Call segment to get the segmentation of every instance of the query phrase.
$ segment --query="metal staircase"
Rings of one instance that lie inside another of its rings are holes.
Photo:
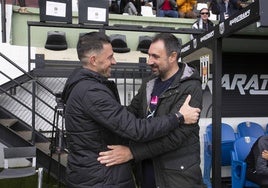
[[[0,75],[8,79],[9,81],[0,86],[0,142],[8,147],[17,146],[22,146],[37,145],[37,164],[43,167],[45,171],[49,172],[49,174],[63,183],[65,182],[65,171],[67,160],[68,150],[64,149],[59,152],[53,149],[56,137],[52,140],[52,129],[55,132],[63,131],[64,127],[60,126],[55,127],[54,122],[53,123],[56,103],[55,98],[55,93],[63,87],[64,79],[61,78],[57,79],[56,77],[52,83],[47,78],[39,78],[33,77],[31,72],[27,72],[23,70],[2,53],[0,53],[0,57],[15,67],[22,72],[22,75],[14,79],[10,78],[6,73],[0,71]],[[53,87],[49,87],[51,83]],[[54,83],[56,79],[57,84]]]

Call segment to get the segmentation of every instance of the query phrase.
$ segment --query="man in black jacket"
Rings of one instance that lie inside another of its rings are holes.
[[[179,125],[184,122],[189,124],[194,123],[198,120],[200,108],[193,108],[188,105],[190,96],[185,102],[178,112],[179,106],[175,107],[173,112],[160,118],[153,118],[149,120],[137,118],[124,107],[120,103],[117,88],[114,82],[107,79],[111,76],[111,66],[116,64],[113,54],[112,46],[110,40],[104,33],[98,32],[91,32],[80,37],[77,46],[78,57],[82,64],[82,67],[75,70],[69,77],[65,85],[62,98],[66,105],[65,112],[68,151],[69,149],[66,174],[66,183],[68,188],[100,188],[134,188],[135,184],[133,178],[130,163],[126,163],[111,167],[107,167],[99,163],[97,159],[99,152],[108,150],[107,145],[123,145],[128,144],[129,139],[137,141],[147,141],[158,138],[167,134],[172,130],[179,127],[181,134],[188,135],[191,133],[185,129],[181,129]]]
[[[262,188],[268,188],[268,140],[268,135],[264,135],[264,136],[259,137],[252,147],[250,152],[245,161],[246,161],[247,165],[247,175],[246,173],[247,179],[248,179],[258,184]]]
[[[163,188],[200,188],[205,187],[202,180],[202,175],[200,165],[200,151],[199,128],[198,121],[190,126],[182,124],[180,128],[176,129],[166,136],[155,140],[143,143],[131,143],[130,147],[122,146],[108,146],[112,151],[105,152],[101,152],[98,160],[103,164],[109,166],[123,163],[129,160],[133,159],[140,164],[138,170],[138,181],[140,179],[142,188],[154,188],[158,187]],[[142,83],[141,87],[128,108],[128,110],[134,113],[137,117],[144,118],[156,117],[175,112],[177,107],[182,105],[187,96],[191,94],[191,100],[190,105],[199,108],[202,106],[202,92],[200,76],[197,70],[189,65],[182,63],[178,63],[181,47],[181,45],[176,37],[171,34],[163,33],[155,36],[148,51],[149,57],[148,64],[151,68],[153,75]],[[186,135],[181,134],[180,129],[183,129],[190,134]]]
[[[220,0],[220,2],[219,2],[216,0],[211,0],[210,7],[212,11],[212,13],[218,15],[219,17],[219,21],[222,22],[227,19],[234,14],[243,8],[240,0]]]

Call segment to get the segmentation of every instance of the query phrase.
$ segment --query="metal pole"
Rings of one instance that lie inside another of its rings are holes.
[[[222,38],[220,38],[215,40],[214,45],[213,63],[214,63],[213,73],[212,102],[212,126],[213,124],[212,131],[212,187],[215,188],[221,188],[221,134],[221,126],[222,108],[221,110],[222,102],[222,89],[221,85],[222,71]]]
[[[6,0],[1,0],[1,13],[2,11],[1,15],[2,31],[1,30],[2,34],[2,42],[5,43],[6,43],[6,8],[5,10],[6,4]]]
[[[35,124],[36,108],[36,82],[34,79],[32,82],[32,139],[31,137],[32,144],[36,145],[35,144],[35,134],[36,128]]]

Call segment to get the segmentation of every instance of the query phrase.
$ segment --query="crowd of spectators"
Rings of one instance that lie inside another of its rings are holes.
[[[109,7],[109,13],[114,14],[124,14],[138,16],[142,16],[142,6],[148,7],[152,11],[152,15],[158,17],[186,18],[196,19],[192,27],[194,29],[202,29],[207,32],[213,25],[209,18],[213,14],[218,21],[221,22],[228,18],[252,2],[252,0],[110,0]],[[19,10],[20,13],[24,13],[28,11],[25,7],[38,7],[38,1],[34,0],[5,0],[9,4],[15,4],[21,7]],[[208,14],[200,14],[204,7]],[[198,35],[191,35],[191,39],[195,38]]]
[[[201,9],[205,7],[209,9],[210,14],[214,14],[216,19],[221,22],[229,17],[249,4],[253,0],[111,0],[112,2],[110,8],[110,13],[137,15],[142,16],[141,7],[146,6],[151,7],[152,11],[156,17],[163,17],[184,18],[199,19],[200,15],[199,13]]]
[[[226,19],[249,4],[253,0],[110,0],[109,8],[109,12],[113,14],[127,14],[131,15],[142,16],[141,10],[142,10],[141,6],[151,7],[154,16],[161,17],[187,18],[196,19],[200,17],[199,13],[200,9],[198,9],[198,4],[205,4],[209,9],[211,13],[217,15],[217,18],[220,22]],[[38,7],[38,1],[34,0],[6,0],[6,4],[15,4],[21,7]]]

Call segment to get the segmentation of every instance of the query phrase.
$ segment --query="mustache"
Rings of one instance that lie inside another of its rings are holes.
[[[153,68],[158,68],[158,66],[154,64],[151,64],[150,67]]]

